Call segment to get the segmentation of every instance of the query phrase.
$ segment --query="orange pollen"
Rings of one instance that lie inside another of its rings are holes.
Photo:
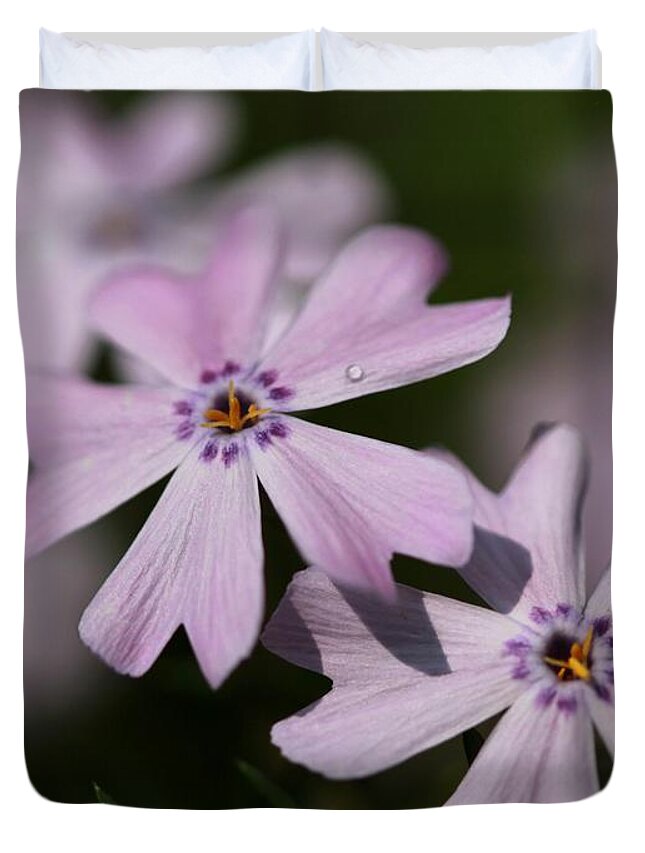
[[[593,627],[590,627],[586,635],[582,644],[575,642],[570,647],[569,659],[567,661],[556,659],[549,657],[544,657],[544,661],[550,665],[555,667],[559,667],[557,674],[558,679],[563,680],[569,671],[574,677],[587,681],[591,680],[591,673],[589,667],[589,657],[593,639]]]
[[[212,429],[217,428],[227,428],[233,431],[239,431],[250,421],[254,420],[271,411],[269,408],[258,408],[255,403],[251,403],[246,414],[242,415],[240,402],[235,395],[235,390],[234,381],[230,380],[228,388],[228,413],[212,408],[207,409],[204,413],[205,421],[200,424],[203,427]]]

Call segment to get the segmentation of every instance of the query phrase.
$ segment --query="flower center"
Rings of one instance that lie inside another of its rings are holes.
[[[218,408],[210,408],[205,411],[203,416],[205,420],[200,425],[208,429],[227,428],[235,433],[272,410],[268,408],[258,408],[255,402],[248,402],[246,414],[242,414],[242,404],[236,395],[234,381],[230,379],[228,387],[228,396],[227,401],[228,413]]]
[[[586,681],[591,680],[590,661],[590,655],[593,638],[593,625],[588,631],[581,645],[578,641],[570,642],[561,636],[554,638],[546,649],[549,653],[544,656],[544,660],[557,674],[558,680],[567,680],[580,679]],[[558,649],[563,647],[564,641],[564,653],[562,657],[558,657]],[[569,645],[568,656],[566,652],[566,645]]]

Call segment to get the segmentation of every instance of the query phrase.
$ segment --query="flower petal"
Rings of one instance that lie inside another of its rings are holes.
[[[604,571],[594,591],[588,601],[585,610],[585,615],[592,619],[611,615],[611,567],[609,566]]]
[[[287,236],[286,275],[297,281],[311,281],[330,262],[344,240],[382,214],[388,205],[383,180],[362,155],[347,146],[335,144],[305,146],[284,155],[271,157],[235,177],[229,186],[220,190],[218,206],[251,201],[270,204],[279,214]]]
[[[566,602],[581,608],[584,602],[584,569],[580,518],[588,477],[587,457],[583,441],[578,431],[566,425],[557,425],[537,431],[524,457],[501,496],[509,532],[530,550],[533,563],[533,572],[523,595],[522,608],[525,613],[531,604]]]
[[[87,305],[88,295],[98,275],[106,269],[102,258],[98,260],[81,251],[60,229],[54,231],[49,224],[39,224],[37,219],[31,231],[24,230],[17,235],[16,250],[16,262],[17,292],[23,350],[27,367],[79,373],[87,362],[90,348],[90,338],[87,326]]]
[[[363,685],[333,690],[320,700],[294,716],[276,724],[271,733],[272,741],[289,760],[334,779],[365,777],[393,766],[474,726],[502,710],[513,701],[517,689],[512,681],[499,675],[496,679],[486,672],[439,676],[434,678],[418,676],[401,683],[374,682],[371,686]]]
[[[304,557],[330,574],[334,579],[351,586],[371,588],[390,596],[395,591],[388,563],[394,551],[447,565],[463,563],[470,555],[472,531],[470,499],[464,479],[450,465],[432,460],[408,449],[314,425],[291,417],[282,417],[278,422],[284,435],[274,440],[251,445],[253,463],[263,485]]]
[[[111,182],[101,142],[105,139],[105,128],[95,110],[96,103],[90,105],[80,92],[52,91],[49,98],[43,90],[33,89],[21,92],[20,103],[21,135],[21,159],[19,181],[17,224],[19,228],[30,225],[34,217],[40,216],[43,206],[56,205],[60,211],[62,205],[66,210],[71,200],[92,198],[92,193],[103,193],[110,188]]]
[[[310,568],[295,575],[263,632],[262,641],[267,648],[294,664],[330,676],[336,687],[400,680],[417,672],[430,676],[492,668],[501,665],[505,672],[509,671],[505,657],[500,654],[505,642],[517,634],[517,625],[507,617],[489,610],[398,584],[396,602],[385,602],[367,592],[343,587],[333,582],[323,570]]]
[[[182,387],[195,387],[202,367],[196,335],[196,324],[193,306],[196,294],[196,283],[192,280],[174,278],[161,268],[137,268],[114,276],[96,290],[89,304],[89,320],[95,328],[111,341],[147,363],[172,382]]]
[[[577,431],[565,425],[556,425],[538,431],[507,485],[499,495],[490,492],[453,456],[453,463],[468,477],[475,505],[475,543],[470,561],[459,570],[462,576],[493,608],[525,620],[534,606],[548,608],[564,602],[581,609],[584,601],[584,583],[580,531],[580,512],[586,484],[586,459],[582,442]],[[433,458],[448,459],[448,453],[428,451]]]
[[[129,187],[147,191],[167,188],[192,177],[209,164],[214,165],[224,159],[230,149],[237,123],[233,104],[226,97],[189,93],[156,94],[148,98],[108,135],[105,146],[107,163],[114,178]]]
[[[272,738],[288,758],[332,778],[356,778],[378,772],[447,739],[497,713],[512,702],[524,687],[510,677],[508,666],[499,650],[517,628],[510,620],[493,612],[398,585],[397,604],[387,605],[366,594],[338,589],[322,572],[312,569],[296,575],[261,638],[270,650],[292,662],[333,677],[334,689],[313,705],[273,727]]]
[[[173,393],[166,389],[101,385],[84,380],[67,378],[47,378],[32,374],[27,381],[29,447],[36,469],[27,489],[27,553],[33,554],[74,530],[82,527],[106,513],[158,480],[179,464],[190,448],[190,444],[176,436],[177,418],[172,409]]]
[[[604,742],[609,752],[613,758],[615,751],[615,710],[613,696],[610,700],[598,696],[592,689],[586,692],[586,700],[592,720]]]
[[[589,796],[598,790],[598,782],[591,719],[583,703],[573,714],[563,713],[554,701],[545,709],[537,707],[536,699],[539,686],[527,691],[504,716],[487,740],[462,782],[447,804],[462,804],[516,802],[538,802],[543,803],[575,801]]]
[[[221,455],[209,460],[203,460],[197,447],[178,469],[133,545],[96,595],[84,613],[79,628],[83,641],[118,672],[137,676],[149,669],[179,624],[184,624],[205,677],[216,688],[240,661],[250,653],[257,639],[263,611],[262,548],[257,482],[247,456],[240,454],[233,465],[224,465]]]
[[[180,278],[160,269],[134,269],[115,276],[99,289],[91,303],[91,318],[96,327],[111,340],[147,362],[173,382],[183,387],[195,387],[204,368],[220,368],[226,359],[252,361],[262,342],[267,315],[266,306],[271,295],[280,256],[280,244],[273,220],[265,210],[247,208],[232,215],[220,234],[208,269],[197,278]]]
[[[613,682],[613,665],[611,665],[611,675],[605,671],[603,680],[604,690],[597,693],[592,690],[587,692],[587,701],[593,721],[608,749],[613,757],[615,749],[615,716]],[[585,611],[586,618],[592,620],[602,620],[605,624],[605,632],[611,620],[611,567],[607,567],[588,601]],[[596,657],[596,664],[604,659],[602,654]],[[610,641],[609,636],[605,636],[604,641]],[[600,642],[604,642],[601,634]]]
[[[347,246],[313,289],[302,311],[285,335],[267,353],[262,362],[264,369],[278,371],[280,384],[295,391],[281,408],[286,411],[314,408],[435,376],[481,358],[495,348],[505,335],[509,323],[510,303],[508,299],[483,300],[451,305],[425,306],[425,298],[445,269],[444,253],[431,238],[414,229],[394,226],[380,226],[369,229]],[[348,370],[352,365],[358,375],[352,377]]]

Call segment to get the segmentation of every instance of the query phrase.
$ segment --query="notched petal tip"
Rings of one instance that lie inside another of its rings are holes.
[[[152,656],[136,653],[131,649],[129,653],[106,640],[96,622],[92,602],[83,612],[78,627],[78,635],[87,648],[105,664],[119,674],[135,678],[142,676],[150,669],[156,659],[156,654]]]
[[[235,657],[227,662],[224,667],[219,661],[212,662],[194,649],[198,666],[200,671],[212,690],[217,690],[225,683],[239,665],[251,657],[256,645],[256,640],[254,639],[247,649],[239,651]]]

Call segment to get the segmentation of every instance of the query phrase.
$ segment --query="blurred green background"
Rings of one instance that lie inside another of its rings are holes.
[[[611,99],[607,92],[387,93],[241,93],[235,97],[245,119],[241,142],[226,172],[232,174],[256,159],[306,143],[333,139],[351,143],[372,160],[390,186],[395,203],[390,219],[427,229],[446,244],[452,268],[433,299],[451,301],[513,293],[513,322],[506,342],[483,362],[433,380],[305,415],[318,423],[418,448],[440,443],[460,455],[490,487],[499,488],[515,463],[534,420],[567,417],[589,435],[595,469],[606,472],[595,480],[592,468],[593,515],[588,519],[590,574],[594,579],[609,559],[611,528],[611,347],[616,261],[616,185],[611,133]],[[284,760],[268,739],[272,723],[306,706],[329,688],[326,679],[291,666],[259,647],[216,693],[208,689],[183,634],[178,634],[149,673],[136,681],[115,675],[83,648],[75,632],[81,610],[124,552],[158,498],[160,483],[87,530],[49,550],[57,581],[42,594],[37,560],[27,567],[25,636],[41,642],[40,664],[56,691],[57,643],[73,643],[83,664],[76,689],[53,697],[27,679],[25,745],[29,775],[38,792],[54,801],[96,802],[95,784],[117,803],[136,806],[198,808],[291,805],[306,808],[391,809],[442,805],[468,768],[461,736],[365,781],[332,782]],[[291,577],[303,564],[270,504],[263,500],[268,616],[273,610]],[[397,556],[393,564],[397,580],[469,601],[477,600],[455,572]],[[141,96],[103,94],[103,104],[117,113]],[[44,616],[59,620],[53,640],[37,630]],[[101,541],[101,557],[83,562],[76,556]],[[602,781],[609,775],[609,757],[599,750]],[[75,590],[70,607],[61,601],[70,587]],[[105,356],[95,370],[110,372]]]

